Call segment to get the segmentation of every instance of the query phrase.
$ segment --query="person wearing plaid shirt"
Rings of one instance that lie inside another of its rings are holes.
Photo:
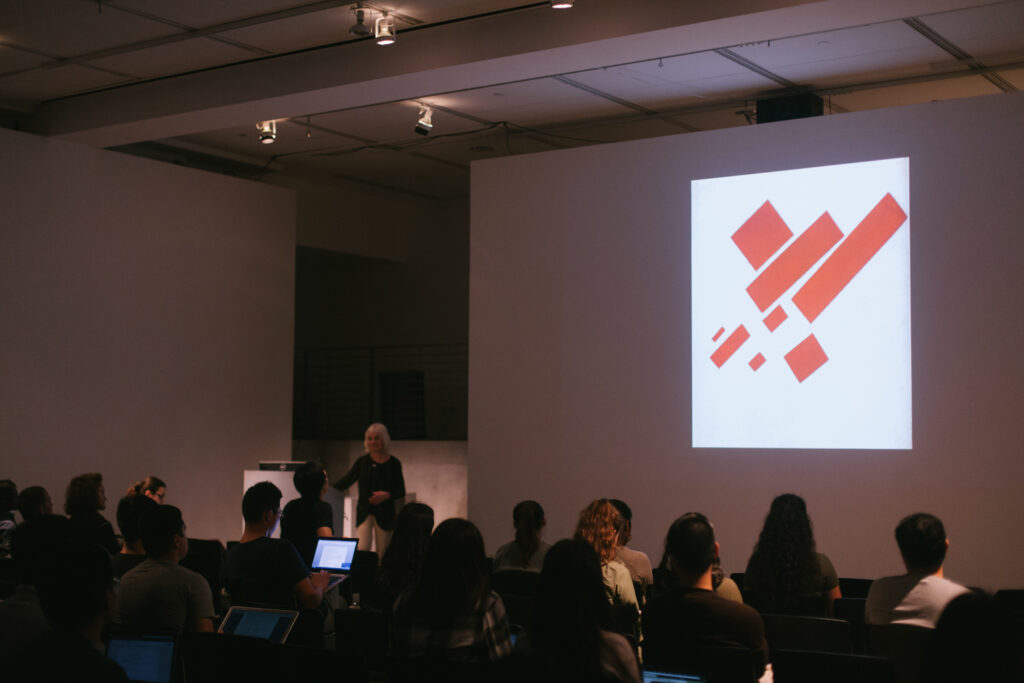
[[[465,519],[450,519],[441,523],[431,536],[418,580],[411,588],[400,595],[395,604],[392,631],[393,648],[397,658],[409,660],[429,654],[459,652],[459,658],[494,661],[510,653],[512,648],[508,620],[500,597],[490,590],[482,537],[475,525]]]

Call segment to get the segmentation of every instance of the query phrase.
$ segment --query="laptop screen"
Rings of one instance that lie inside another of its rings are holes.
[[[170,683],[173,669],[175,644],[174,637],[169,635],[140,635],[117,633],[110,636],[107,647],[107,655],[124,669],[130,681],[149,683]]]
[[[233,606],[229,610],[217,631],[226,634],[262,638],[278,644],[283,643],[290,632],[298,615],[298,611]]]
[[[312,569],[316,571],[325,570],[334,573],[350,573],[358,541],[354,538],[320,537],[317,541],[312,564]]]

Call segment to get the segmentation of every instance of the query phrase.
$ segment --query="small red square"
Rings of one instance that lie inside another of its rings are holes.
[[[801,383],[825,363],[829,359],[813,334],[811,334],[785,355],[785,359],[796,377]]]
[[[770,332],[773,332],[789,317],[785,311],[781,306],[777,306],[763,321]]]
[[[758,353],[755,357],[750,360],[749,363],[750,367],[755,371],[756,371],[764,364],[766,360],[762,354]]]

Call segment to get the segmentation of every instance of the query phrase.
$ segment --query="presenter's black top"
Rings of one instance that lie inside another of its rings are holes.
[[[382,530],[393,531],[396,514],[394,500],[405,496],[405,487],[401,464],[393,455],[382,463],[376,463],[368,453],[358,458],[346,474],[333,484],[335,488],[343,491],[358,481],[358,498],[356,514],[358,527],[371,513],[375,518],[376,523]],[[369,501],[370,495],[376,491],[386,491],[391,494],[389,499],[378,505],[371,505]]]

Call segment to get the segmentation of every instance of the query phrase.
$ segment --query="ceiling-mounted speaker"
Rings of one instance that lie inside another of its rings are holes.
[[[802,118],[821,116],[824,111],[824,104],[822,98],[810,93],[795,95],[770,99],[758,100],[756,104],[756,120],[758,124]]]

